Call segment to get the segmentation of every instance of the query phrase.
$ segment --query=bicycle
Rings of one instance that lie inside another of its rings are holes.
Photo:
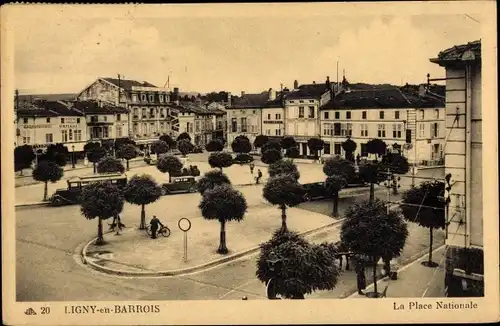
[[[157,235],[161,235],[164,237],[169,237],[171,233],[171,231],[167,226],[163,226],[157,231]],[[152,235],[151,226],[149,225],[146,229],[147,234],[150,236]]]

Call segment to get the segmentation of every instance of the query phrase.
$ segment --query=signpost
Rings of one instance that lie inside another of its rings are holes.
[[[187,260],[187,231],[189,231],[191,227],[191,223],[189,219],[185,218],[181,218],[178,222],[178,228],[184,232],[184,261],[186,264]]]

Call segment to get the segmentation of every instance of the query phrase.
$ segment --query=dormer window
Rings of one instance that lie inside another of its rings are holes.
[[[154,96],[155,95],[151,94],[149,96],[149,101],[152,102],[154,101]]]
[[[145,94],[141,94],[141,101],[145,102],[146,100],[146,95]]]
[[[159,94],[161,95],[159,95],[159,100],[160,102],[164,102],[164,95]]]

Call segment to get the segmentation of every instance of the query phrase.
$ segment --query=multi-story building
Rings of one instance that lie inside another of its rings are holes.
[[[446,258],[446,277],[445,282],[450,296],[463,295],[463,291],[475,284],[484,287],[483,279],[484,269],[483,245],[484,237],[483,229],[482,162],[482,120],[481,47],[481,41],[477,41],[457,46],[443,51],[430,61],[445,68],[446,92],[446,131],[449,135],[445,152],[445,174],[451,174],[452,189],[449,193],[450,200],[448,212],[447,234],[446,243],[447,247]],[[459,283],[458,287],[452,285]]]
[[[410,162],[419,162],[438,160],[442,155],[442,148],[445,136],[444,123],[444,101],[432,97],[407,93],[396,87],[389,88],[351,89],[345,80],[331,100],[321,107],[321,137],[325,142],[324,154],[345,155],[341,143],[350,138],[358,144],[355,155],[368,156],[366,149],[366,143],[371,139],[377,138],[383,140],[391,148],[402,148]]]
[[[178,102],[179,92],[177,87],[172,94],[167,88],[160,88],[148,82],[139,82],[134,80],[130,80],[110,78],[99,78],[77,95],[77,100],[95,100],[125,107],[128,111],[129,116],[127,130],[127,135],[138,143],[150,143],[158,139],[161,134],[168,134],[174,137],[178,136],[178,128],[177,111],[173,106],[172,101]]]
[[[319,110],[324,105],[333,97],[333,84],[330,83],[328,76],[326,82],[319,84],[306,84],[299,86],[297,81],[294,82],[294,89],[286,95],[284,103],[285,104],[284,119],[286,120],[284,134],[294,137],[299,145],[299,151],[300,155],[306,155],[310,154],[308,149],[307,142],[311,137],[321,137]]]
[[[194,145],[204,146],[214,138],[215,138],[217,117],[224,114],[223,112],[200,105],[195,102],[181,102],[176,108],[179,112],[178,118],[179,120],[179,129],[181,133],[185,132],[189,134]]]
[[[227,141],[227,130],[228,126],[227,121],[227,109],[225,105],[215,102],[211,102],[213,103],[208,104],[208,110],[214,112],[213,123],[215,129],[212,138],[215,139],[222,139]]]
[[[38,101],[34,103],[27,103],[16,109],[17,119],[17,134],[16,145],[20,146],[25,144],[30,145],[37,149],[42,149],[51,144],[60,143],[75,151],[82,151],[84,145],[87,141],[87,126],[84,114],[78,110],[74,110],[64,102],[60,101]]]
[[[261,118],[262,125],[261,129],[263,134],[267,136],[272,139],[274,137],[278,138],[282,138],[285,134],[285,114],[283,92],[277,93],[274,89],[269,89],[268,94],[269,94],[268,99],[265,103],[262,108],[262,120]]]

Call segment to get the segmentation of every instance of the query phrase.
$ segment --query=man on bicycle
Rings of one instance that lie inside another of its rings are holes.
[[[153,217],[150,222],[151,230],[151,238],[156,239],[156,235],[159,228],[159,224],[161,227],[165,227],[164,226],[160,221],[154,214]]]

